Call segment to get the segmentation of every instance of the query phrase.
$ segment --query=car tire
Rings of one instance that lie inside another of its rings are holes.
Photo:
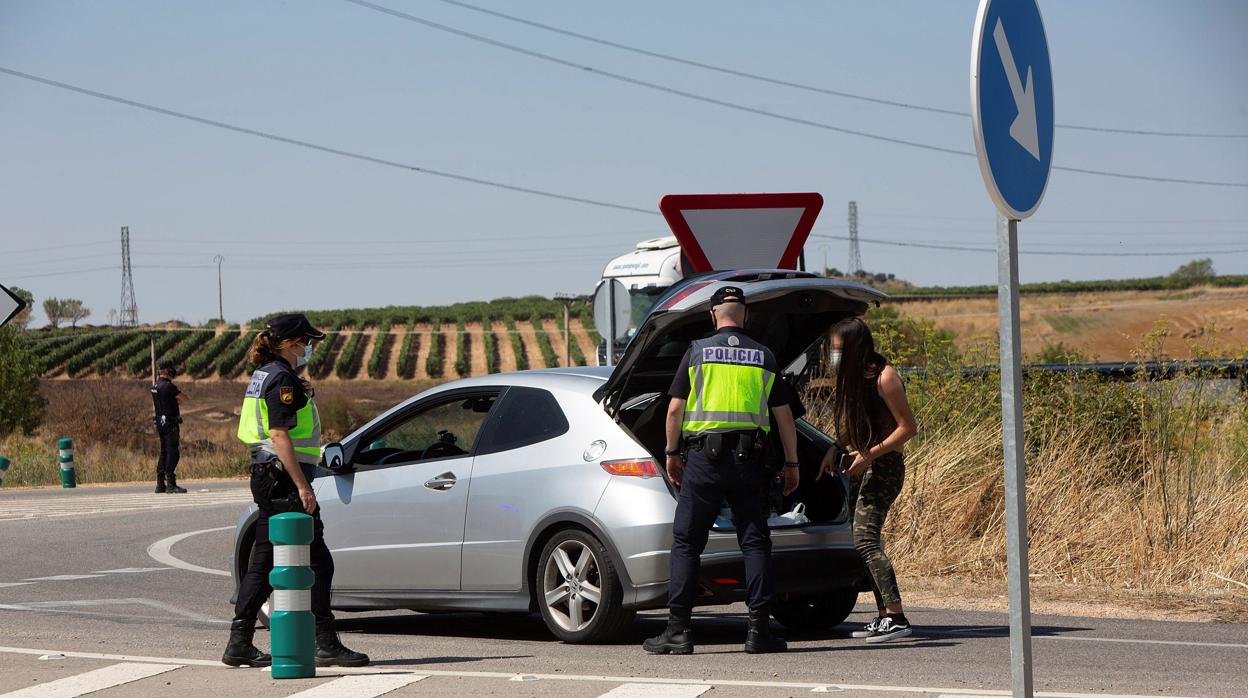
[[[857,602],[858,594],[857,590],[837,590],[818,595],[795,596],[781,595],[771,605],[772,617],[787,628],[796,631],[813,631],[830,629],[845,621],[854,609]]]
[[[636,612],[624,608],[622,602],[623,590],[614,562],[605,546],[591,534],[579,529],[564,529],[555,533],[544,546],[537,561],[532,582],[538,608],[547,627],[560,641],[572,644],[600,643],[618,636],[632,623]]]

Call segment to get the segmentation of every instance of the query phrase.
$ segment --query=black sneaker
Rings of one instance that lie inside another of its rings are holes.
[[[910,624],[904,621],[899,622],[890,617],[885,617],[880,619],[876,629],[872,634],[865,638],[866,643],[873,644],[886,642],[906,637],[912,635],[912,630]]]
[[[163,490],[158,489],[157,492],[163,491],[167,493],[181,494],[189,492],[185,489],[175,484],[170,484]]]
[[[884,618],[882,617],[877,617],[865,625],[863,629],[852,632],[851,637],[858,639],[862,639],[870,637],[876,632]]]

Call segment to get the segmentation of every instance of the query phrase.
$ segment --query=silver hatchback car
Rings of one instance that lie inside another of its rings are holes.
[[[573,643],[602,642],[624,631],[638,610],[665,607],[676,491],[661,466],[668,385],[690,341],[711,332],[708,310],[713,291],[729,282],[743,287],[750,309],[748,331],[775,351],[789,381],[813,367],[819,343],[834,322],[862,312],[885,296],[867,287],[790,270],[720,272],[689,279],[667,290],[642,323],[616,367],[526,371],[452,381],[427,390],[385,412],[340,442],[324,447],[323,473],[313,482],[335,563],[333,608],[348,611],[407,609],[422,611],[538,612],[557,639]],[[772,615],[785,626],[803,629],[830,628],[846,619],[866,584],[863,566],[852,544],[844,478],[818,476],[818,466],[834,440],[803,420],[798,421],[801,485],[788,499],[772,492],[774,509],[781,513],[802,502],[808,522],[772,527],[777,596]],[[743,559],[729,521],[713,530],[702,560],[700,605],[726,604],[745,599]],[[252,504],[238,521],[231,567],[237,584],[250,557],[257,511]]]

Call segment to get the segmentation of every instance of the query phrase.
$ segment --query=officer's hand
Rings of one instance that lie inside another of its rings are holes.
[[[782,467],[784,483],[783,492],[785,496],[792,494],[798,488],[800,479],[800,468],[796,467]]]
[[[683,473],[684,464],[683,459],[679,456],[668,456],[666,459],[666,468],[669,478],[673,484],[678,487],[680,486]]]
[[[317,505],[315,494],[312,489],[309,487],[299,491],[299,496],[304,509],[307,514],[311,515],[315,512]]]

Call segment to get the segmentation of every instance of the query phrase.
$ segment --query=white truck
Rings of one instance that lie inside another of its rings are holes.
[[[683,277],[681,265],[681,249],[674,235],[645,240],[638,243],[633,251],[611,260],[606,266],[602,274],[603,279],[619,279],[627,289],[632,300],[628,333],[629,338],[661,293]],[[605,361],[605,342],[600,342],[598,350],[598,364],[603,365]],[[617,352],[623,349],[627,343],[627,339],[617,342]]]

